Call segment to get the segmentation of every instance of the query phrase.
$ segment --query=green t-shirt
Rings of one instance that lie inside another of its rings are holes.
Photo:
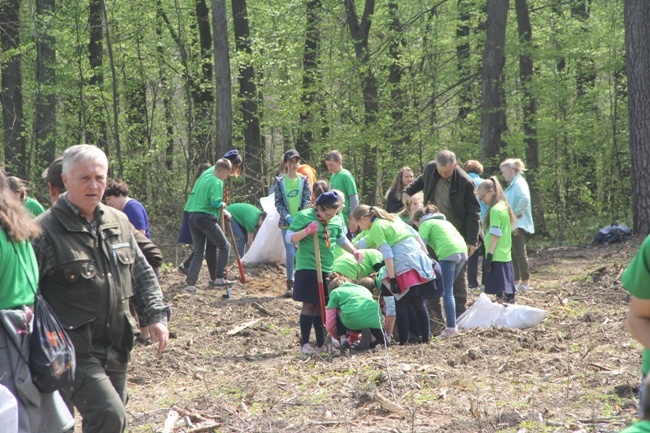
[[[258,223],[262,211],[254,205],[247,203],[233,203],[235,204],[228,205],[226,209],[231,213],[233,219],[245,229],[249,233],[254,233]]]
[[[467,246],[463,237],[453,225],[449,221],[433,218],[425,221],[420,224],[419,233],[421,238],[426,240],[436,254],[440,261],[452,255],[460,253],[467,253]]]
[[[333,271],[341,274],[351,279],[364,278],[375,272],[374,265],[382,262],[383,260],[381,253],[377,250],[373,249],[363,249],[363,259],[361,264],[358,264],[355,258],[352,254],[345,252],[341,255],[335,258],[333,266]]]
[[[35,217],[41,214],[45,211],[44,207],[35,199],[29,196],[27,196],[27,197],[24,204],[25,208]]]
[[[326,309],[340,309],[340,317],[344,326],[350,330],[359,331],[366,328],[373,328],[377,329],[382,328],[382,313],[378,303],[374,300],[370,291],[363,287],[350,283],[345,283],[330,293]]]
[[[335,189],[344,193],[345,201],[343,212],[343,218],[346,225],[347,226],[350,214],[350,202],[349,197],[352,195],[358,195],[356,183],[352,174],[346,169],[342,169],[340,172],[332,174],[330,180],[330,189]]]
[[[220,214],[220,209],[223,205],[223,196],[224,182],[215,175],[204,172],[197,180],[189,196],[185,206],[184,211],[191,213],[194,212],[201,212],[211,214],[218,218]]]
[[[407,225],[398,219],[392,221],[380,218],[376,218],[371,227],[367,232],[365,239],[367,248],[375,248],[387,243],[392,248],[396,243],[413,236]]]
[[[650,300],[650,235],[643,242],[639,250],[623,273],[621,278],[624,288],[633,296],[639,299],[646,300]],[[644,347],[642,359],[642,372],[644,375],[650,373],[650,350]]]
[[[332,272],[334,257],[333,251],[336,245],[338,239],[344,236],[343,220],[337,215],[332,218],[327,224],[330,243],[329,249],[325,242],[324,229],[322,223],[318,220],[314,207],[300,211],[294,218],[288,230],[295,232],[303,229],[310,223],[314,221],[319,221],[318,235],[321,260],[321,270],[326,273]],[[296,271],[301,270],[316,270],[315,250],[314,245],[313,235],[308,235],[297,243],[296,262]]]
[[[619,433],[650,433],[650,421],[644,420],[642,420],[626,428]]]
[[[490,211],[490,226],[500,228],[502,233],[498,240],[497,245],[493,254],[493,261],[498,262],[508,262],[512,261],[511,256],[511,249],[512,245],[511,236],[511,227],[510,218],[508,210],[508,206],[506,201],[500,201],[494,205]],[[485,227],[485,242],[486,254],[490,245],[492,235],[489,232],[490,227]]]
[[[0,310],[17,308],[23,305],[31,305],[33,304],[39,276],[37,261],[30,242],[26,241],[14,243],[8,239],[4,230],[0,228]]]
[[[288,176],[284,176],[283,179],[284,187],[290,214],[292,217],[297,214],[299,209],[302,198],[300,192],[300,179],[297,177],[291,180]]]

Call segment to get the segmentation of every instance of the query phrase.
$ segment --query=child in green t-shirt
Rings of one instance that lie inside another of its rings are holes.
[[[330,292],[329,299],[326,309],[326,327],[331,336],[340,340],[341,350],[362,348],[366,347],[360,347],[361,342],[357,337],[365,329],[369,329],[371,333],[370,348],[384,343],[383,322],[383,315],[378,302],[374,300],[372,294],[367,288],[351,283],[346,277],[339,277],[330,282]]]
[[[321,312],[316,257],[316,246],[312,235],[316,233],[322,273],[323,287],[327,282],[327,274],[332,272],[334,257],[333,249],[337,244],[345,250],[353,254],[358,261],[362,261],[362,253],[354,248],[345,236],[343,220],[337,215],[343,199],[337,191],[330,191],[320,195],[316,201],[314,207],[302,211],[295,215],[291,224],[286,233],[285,241],[297,244],[295,280],[293,294],[293,299],[303,303],[300,316],[301,353],[310,354],[323,350],[325,339]],[[312,326],[316,336],[316,349],[312,348],[309,341]]]
[[[467,260],[467,246],[464,238],[458,231],[434,205],[430,204],[424,208],[416,211],[413,216],[413,221],[419,230],[420,237],[425,244],[431,247],[438,259],[443,275],[444,290],[443,303],[447,328],[444,335],[457,333],[456,322],[456,307],[453,290],[454,283],[461,271]]]
[[[250,246],[252,244],[256,231],[262,224],[267,214],[263,211],[250,203],[235,203],[228,205],[226,209],[230,212],[231,216],[230,222],[238,253],[240,257],[244,255],[246,246]]]
[[[511,235],[512,229],[515,225],[515,216],[506,199],[502,188],[497,178],[493,176],[481,183],[477,189],[478,198],[488,206],[483,226],[486,230],[485,236],[486,256],[483,263],[483,283],[486,294],[493,294],[509,303],[515,303],[515,293],[514,272],[511,255],[512,241]]]

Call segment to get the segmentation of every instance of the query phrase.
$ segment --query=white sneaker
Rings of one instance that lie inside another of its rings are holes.
[[[301,347],[300,352],[302,354],[315,354],[316,352],[308,342]]]
[[[327,349],[326,344],[323,344],[323,345],[314,349],[313,349],[315,353],[322,353],[327,351]]]
[[[527,291],[531,290],[531,287],[528,285],[525,284],[521,284],[516,286],[516,291]]]
[[[332,338],[331,343],[332,341],[332,346],[335,348],[339,348],[341,343],[340,342],[338,339]]]
[[[187,286],[185,289],[186,292],[193,293],[197,291],[195,290],[197,290],[195,286]]]
[[[458,332],[456,327],[453,328],[447,328],[440,334],[440,338],[447,338],[457,334]]]

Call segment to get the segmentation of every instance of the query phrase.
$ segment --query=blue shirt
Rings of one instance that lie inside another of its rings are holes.
[[[481,221],[484,221],[484,218],[487,212],[488,207],[487,206],[482,200],[478,200],[480,205],[480,217]],[[477,188],[484,180],[478,174],[474,173],[469,173],[467,174],[471,177]]]
[[[123,207],[122,212],[127,215],[128,218],[132,225],[138,230],[145,230],[145,236],[151,240],[151,237],[148,214],[143,205],[135,199],[131,198]]]
[[[505,196],[515,215],[516,219],[516,228],[521,228],[530,234],[534,233],[534,226],[532,216],[532,212],[531,199],[529,187],[525,179],[519,174],[517,174],[510,183],[510,184],[504,191]]]

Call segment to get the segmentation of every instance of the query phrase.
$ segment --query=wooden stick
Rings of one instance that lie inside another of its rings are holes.
[[[238,267],[240,275],[240,282],[245,285],[246,279],[243,266],[238,251],[233,231],[231,226],[232,222],[230,221],[227,223],[228,227],[228,233],[231,241],[234,247],[233,248]]]
[[[324,284],[322,274],[321,258],[320,253],[319,241],[317,232],[313,233],[314,241],[314,245],[316,264],[316,268],[318,285],[320,306],[321,315],[321,319],[323,323],[326,319],[325,312],[325,303]]]

